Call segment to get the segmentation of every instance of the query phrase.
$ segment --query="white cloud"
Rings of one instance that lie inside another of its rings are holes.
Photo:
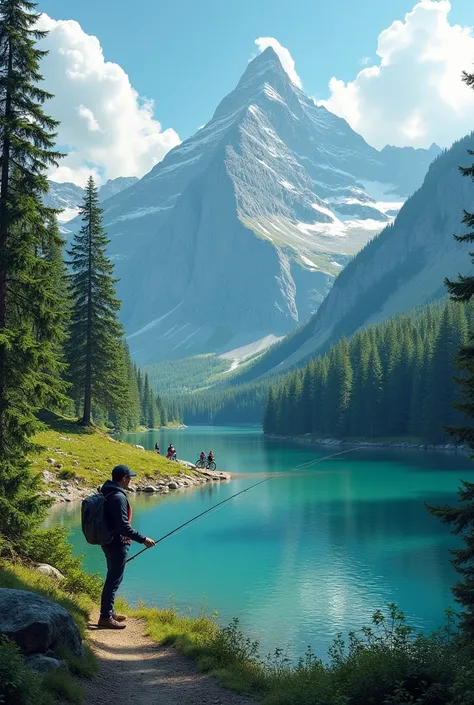
[[[255,40],[255,43],[261,52],[270,46],[274,49],[290,79],[298,88],[302,89],[302,82],[298,74],[295,69],[295,62],[288,49],[282,46],[278,41],[278,40],[272,37],[260,37]]]
[[[131,84],[128,76],[119,65],[106,61],[98,38],[85,33],[75,20],[54,20],[43,13],[39,21],[40,28],[50,32],[41,44],[50,52],[41,62],[45,88],[56,95],[47,105],[46,111],[60,121],[57,142],[68,154],[60,163],[60,167],[50,175],[55,181],[71,181],[83,186],[91,172],[101,181],[120,176],[143,176],[173,147],[179,144],[179,135],[172,129],[162,130],[160,123],[155,119],[153,102],[140,97]]]
[[[342,117],[371,144],[381,147],[388,143],[400,146],[409,145],[427,148],[434,142],[447,147],[456,139],[474,129],[474,91],[468,89],[461,80],[461,70],[471,70],[474,62],[474,28],[450,24],[448,16],[451,8],[450,0],[420,0],[406,16],[403,21],[397,20],[379,35],[377,53],[380,58],[379,65],[372,65],[360,71],[354,81],[346,83],[333,77],[329,84],[331,95],[329,100],[319,102],[336,114]]]

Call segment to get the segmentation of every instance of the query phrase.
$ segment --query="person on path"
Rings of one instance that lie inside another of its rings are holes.
[[[156,544],[153,540],[142,535],[131,527],[132,510],[125,491],[128,487],[132,477],[137,476],[126,465],[118,465],[112,469],[112,480],[107,480],[100,490],[106,499],[105,504],[105,516],[108,527],[113,533],[113,539],[102,547],[107,563],[107,574],[104,584],[101,599],[100,617],[98,623],[98,627],[113,629],[124,629],[126,625],[122,623],[126,618],[115,613],[114,608],[115,595],[122,581],[129,548],[132,540],[151,548]]]

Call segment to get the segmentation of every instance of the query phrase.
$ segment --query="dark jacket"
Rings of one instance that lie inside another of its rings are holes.
[[[109,529],[114,532],[114,537],[113,541],[120,541],[123,543],[128,543],[132,540],[142,544],[145,542],[145,537],[137,531],[132,528],[131,521],[132,511],[124,490],[113,481],[107,480],[101,488],[101,493],[106,497],[105,508],[105,514]]]

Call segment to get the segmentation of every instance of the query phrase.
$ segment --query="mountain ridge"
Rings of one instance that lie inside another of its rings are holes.
[[[343,120],[317,105],[290,81],[275,52],[270,47],[248,65],[236,88],[220,102],[210,121],[194,135],[169,152],[145,177],[104,203],[104,226],[111,240],[109,252],[119,277],[118,292],[123,302],[122,315],[133,355],[140,363],[210,352],[222,353],[273,336],[282,337],[311,316],[325,298],[335,278],[352,256],[397,213],[405,198],[422,179],[436,150],[376,151]]]
[[[358,253],[339,276],[332,289],[318,311],[304,326],[270,350],[257,364],[242,377],[242,382],[285,371],[300,364],[306,359],[323,351],[343,335],[350,336],[358,329],[432,302],[446,295],[444,277],[456,278],[459,273],[469,272],[468,244],[456,242],[452,233],[463,233],[463,209],[472,210],[472,184],[460,174],[458,166],[469,162],[468,151],[474,149],[474,132],[456,142],[436,158],[430,167],[422,185],[406,202],[393,223],[387,227]]]

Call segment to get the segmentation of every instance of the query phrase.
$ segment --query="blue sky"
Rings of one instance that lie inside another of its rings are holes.
[[[143,176],[174,147],[208,121],[222,98],[235,87],[250,58],[259,52],[254,40],[264,37],[260,49],[272,42],[290,76],[315,100],[344,119],[373,146],[380,149],[387,145],[428,147],[434,142],[445,148],[474,128],[474,93],[460,81],[462,71],[474,66],[474,0],[347,0],[226,0],[135,0],[42,0],[37,7],[43,14],[39,25],[49,32],[42,45],[50,51],[42,66],[46,88],[56,96],[49,104],[51,114],[60,121],[58,141],[68,154],[50,178],[84,184],[91,172],[100,180],[122,176]]]
[[[141,95],[154,99],[158,117],[164,128],[171,127],[184,139],[209,119],[221,98],[234,87],[244,69],[251,54],[257,52],[253,41],[260,36],[274,36],[291,52],[307,93],[318,98],[325,98],[329,95],[328,82],[333,75],[346,81],[352,80],[361,67],[359,61],[365,56],[374,58],[379,33],[396,19],[401,19],[415,5],[411,0],[274,0],[157,0],[49,0],[42,0],[37,8],[55,19],[75,19],[86,33],[96,35],[101,42],[106,60],[116,62],[127,72],[134,87]],[[450,14],[451,23],[474,26],[474,0],[454,0]]]

